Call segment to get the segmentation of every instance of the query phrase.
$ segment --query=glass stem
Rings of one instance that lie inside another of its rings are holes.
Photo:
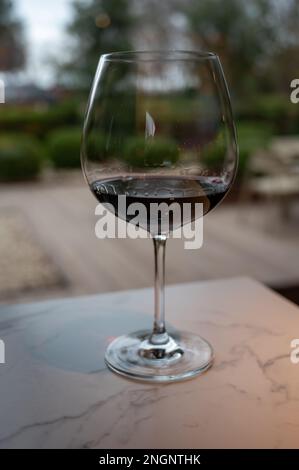
[[[167,334],[165,326],[165,249],[167,237],[164,235],[158,235],[153,238],[154,245],[155,259],[155,305],[154,320],[153,331],[150,338],[150,343],[157,345],[161,344],[166,344],[169,340],[168,334]]]

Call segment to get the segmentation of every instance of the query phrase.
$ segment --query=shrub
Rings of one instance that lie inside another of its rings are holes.
[[[257,117],[267,120],[271,122],[280,127],[285,125],[285,120],[291,117],[295,108],[289,100],[289,96],[275,95],[262,95],[257,99],[255,104],[256,108]]]
[[[8,136],[0,136],[0,181],[15,181],[28,180],[37,177],[41,169],[42,163],[42,151],[38,142],[28,136],[22,135]]]
[[[237,125],[237,135],[240,149],[243,148],[247,148],[253,152],[259,149],[263,148],[267,148],[273,134],[273,128],[270,124],[264,123],[246,122],[242,122]]]
[[[47,110],[43,112],[42,125],[42,130],[44,134],[48,133],[50,130],[57,129],[63,126],[75,126],[81,124],[81,118],[79,108],[79,104],[75,101],[66,101],[59,104],[53,105]]]
[[[265,95],[259,95],[252,98],[249,102],[242,105],[238,114],[240,118],[258,121],[262,123],[269,122],[273,127],[276,134],[288,134],[296,132],[299,118],[299,114],[298,109],[295,105],[291,103],[288,95],[267,94]]]
[[[239,173],[243,174],[246,169],[248,165],[249,159],[257,150],[267,148],[273,134],[273,130],[271,126],[265,123],[258,124],[249,122],[243,122],[237,125],[237,133],[239,149]]]
[[[179,150],[176,142],[171,139],[159,137],[153,137],[146,139],[142,137],[136,137],[125,140],[123,153],[124,159],[128,164],[134,167],[148,167],[169,166],[176,163],[179,157]]]
[[[226,152],[226,148],[223,134],[221,132],[216,139],[204,147],[202,151],[201,160],[204,165],[209,169],[213,171],[219,170],[223,166],[224,160],[224,156]]]
[[[271,126],[265,123],[259,124],[248,122],[243,122],[237,125],[237,133],[239,152],[239,159],[238,172],[239,176],[242,176],[247,168],[250,156],[256,151],[267,147],[270,141],[272,134],[272,130]],[[220,133],[217,140],[208,145],[203,151],[202,160],[205,165],[210,169],[215,170],[221,168],[223,165],[223,157],[226,151],[224,136]]]
[[[67,102],[57,105],[53,105],[45,109],[39,109],[19,107],[6,107],[4,112],[0,114],[0,132],[24,132],[39,137],[43,137],[50,131],[56,128],[67,125],[75,125],[79,123],[79,113],[77,104],[73,102]]]
[[[117,151],[117,147],[115,143],[116,138],[107,140],[107,138],[102,134],[98,133],[94,131],[88,134],[84,143],[83,150],[89,160],[93,161],[100,162],[104,161],[111,156]]]
[[[53,132],[48,139],[48,155],[51,161],[56,168],[76,168],[80,167],[80,154],[81,132],[81,128],[65,128],[58,131]]]

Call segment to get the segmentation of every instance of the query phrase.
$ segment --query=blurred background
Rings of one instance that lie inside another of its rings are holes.
[[[177,0],[51,0],[46,6],[38,0],[0,0],[0,78],[5,90],[5,102],[0,105],[0,302],[16,302],[153,286],[153,260],[152,243],[148,240],[97,240],[94,233],[96,202],[84,181],[80,168],[80,137],[85,105],[100,54],[120,50],[178,49],[214,51],[220,56],[231,93],[239,140],[240,162],[237,179],[232,191],[220,207],[204,219],[204,244],[200,250],[184,250],[182,240],[169,240],[167,250],[167,283],[185,282],[245,275],[258,279],[299,304],[299,106],[290,101],[291,81],[299,77],[299,2],[294,0]]]

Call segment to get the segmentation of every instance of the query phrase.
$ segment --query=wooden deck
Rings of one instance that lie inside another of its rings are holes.
[[[96,201],[80,178],[59,184],[35,184],[7,186],[1,186],[0,208],[21,210],[29,220],[37,239],[64,274],[67,281],[66,287],[53,291],[28,293],[18,296],[12,301],[20,301],[57,296],[79,295],[126,289],[153,286],[153,248],[150,240],[111,239],[99,240],[95,237],[94,230],[96,219],[94,212]],[[291,226],[284,226],[277,217],[277,210],[268,206],[233,206],[226,202],[204,219],[204,244],[200,250],[185,250],[182,240],[169,240],[167,248],[167,283],[195,281],[244,275],[249,276],[273,286],[280,286],[299,283],[299,223],[294,220]]]

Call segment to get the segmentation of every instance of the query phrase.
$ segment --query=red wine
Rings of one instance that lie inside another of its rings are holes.
[[[92,191],[99,202],[104,204],[108,203],[112,205],[117,216],[129,223],[135,217],[135,213],[130,215],[127,212],[129,206],[134,203],[142,203],[147,211],[143,216],[139,213],[139,226],[149,231],[155,226],[155,233],[166,233],[164,228],[168,223],[170,231],[174,230],[184,224],[193,221],[196,217],[196,203],[203,203],[203,216],[211,210],[222,200],[228,189],[228,185],[224,183],[223,179],[218,177],[202,176],[191,178],[178,177],[150,176],[141,177],[138,176],[128,177],[121,178],[97,180],[90,185]],[[151,213],[152,203],[160,204],[164,202],[158,214],[158,220],[152,220]],[[179,213],[170,210],[170,205],[176,202],[181,209]],[[124,204],[120,204],[118,196],[126,196]],[[187,202],[189,205],[188,211],[183,212]]]

